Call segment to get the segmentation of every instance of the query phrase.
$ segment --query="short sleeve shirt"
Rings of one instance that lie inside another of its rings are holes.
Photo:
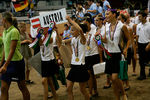
[[[97,9],[98,14],[103,12],[103,10],[101,6],[100,5]]]
[[[139,37],[138,42],[141,43],[149,43],[150,41],[150,23],[148,22],[147,22],[144,24],[141,23],[137,25],[136,32]]]
[[[103,7],[104,11],[108,10],[107,4],[108,5],[110,6],[109,2],[106,0],[105,0],[103,4]]]
[[[11,60],[12,61],[18,61],[22,60],[23,57],[20,52],[21,43],[20,42],[20,34],[18,30],[13,26],[12,26],[6,30],[4,30],[3,35],[3,40],[5,55],[5,60],[7,60],[10,50],[11,42],[13,40],[17,40],[17,45],[13,56]]]
[[[93,3],[88,10],[97,10],[97,5],[94,3]],[[97,13],[88,12],[93,16],[97,15],[95,14]]]
[[[110,5],[109,2],[106,0],[105,0],[103,4],[103,10],[104,10],[103,14],[105,17],[105,13],[108,9],[107,5],[111,6]]]

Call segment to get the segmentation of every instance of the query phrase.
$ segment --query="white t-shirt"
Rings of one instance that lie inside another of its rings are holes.
[[[118,21],[118,23],[116,27],[115,34],[114,32],[113,40],[110,39],[110,24],[106,24],[106,36],[107,40],[106,47],[107,45],[106,49],[109,51],[107,52],[114,53],[120,53],[121,51],[119,47],[119,45],[121,38],[122,34],[121,36],[122,33],[121,30],[124,24],[120,21]],[[112,31],[111,34],[113,34]]]
[[[134,23],[130,22],[127,26],[127,28],[129,28],[133,29]]]
[[[135,19],[135,24],[139,24],[140,23],[139,16],[136,16]],[[149,17],[146,18],[147,22],[149,22]]]
[[[76,37],[78,38],[73,37],[71,41],[72,53],[72,57],[71,64],[76,65],[82,65],[80,64],[84,65],[85,63],[85,49],[86,45],[81,44],[80,41],[80,36]],[[76,48],[78,52],[78,56],[75,55],[75,50]],[[76,58],[79,58],[79,61],[76,61]],[[77,47],[77,45],[78,45],[78,46]]]
[[[53,48],[55,45],[56,47],[56,32],[55,31],[53,32],[51,37],[53,38],[53,42],[46,47],[45,45],[40,46],[40,50],[41,56],[42,61],[49,61],[54,59]]]
[[[42,61],[49,61],[54,59],[53,48],[53,44],[49,44],[47,47],[44,45],[40,46],[40,50],[41,56]]]
[[[139,43],[146,43],[150,42],[150,23],[148,22],[147,21],[144,25],[141,23],[137,25],[136,32],[139,37],[138,40]]]
[[[139,24],[140,23],[139,18],[139,16],[136,16],[135,18],[135,22],[134,20],[135,24]]]
[[[90,25],[92,31],[93,29],[95,31],[97,27],[93,24]]]

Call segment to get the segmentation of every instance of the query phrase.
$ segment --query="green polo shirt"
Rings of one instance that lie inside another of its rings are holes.
[[[17,43],[17,45],[13,56],[11,60],[12,61],[18,61],[22,60],[23,57],[20,52],[20,46],[21,48],[20,39],[20,34],[18,30],[13,26],[12,26],[6,30],[4,30],[3,35],[3,40],[5,55],[5,60],[7,60],[10,50],[11,42],[13,40],[18,40]]]
[[[3,53],[3,43],[1,35],[0,37],[0,61],[1,61]]]

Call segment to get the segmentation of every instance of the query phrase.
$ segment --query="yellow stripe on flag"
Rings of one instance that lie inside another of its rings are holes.
[[[27,1],[26,4],[22,5],[19,7],[15,8],[16,13],[17,12],[22,10],[26,8],[26,6],[27,8],[29,3]]]

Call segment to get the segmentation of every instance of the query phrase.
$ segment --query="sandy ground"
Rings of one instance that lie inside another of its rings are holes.
[[[131,87],[129,91],[127,91],[128,97],[129,100],[150,100],[150,78],[146,78],[148,79],[142,81],[136,80],[137,76],[132,76],[132,68],[133,67],[129,66],[129,77],[130,85]],[[31,71],[31,79],[36,83],[33,85],[28,85],[28,88],[30,92],[31,96],[31,100],[42,100],[43,92],[43,88],[41,82],[41,77],[33,68]],[[101,75],[100,78],[97,78],[98,88],[99,97],[95,98],[92,99],[95,100],[115,100],[115,99],[112,88],[108,89],[103,89],[103,87],[106,81],[105,75]],[[10,95],[10,100],[22,100],[22,96],[18,88],[16,83],[13,82],[11,85],[9,93]],[[57,92],[59,96],[59,100],[67,100],[67,96],[66,87],[64,86],[59,82],[60,88]],[[84,100],[83,96],[82,95],[79,90],[78,84],[76,83],[73,90],[74,94],[75,100]],[[139,65],[137,65],[137,72],[139,76]],[[68,73],[69,69],[68,67],[66,70],[66,74]],[[148,74],[148,67],[146,67],[146,71]],[[52,99],[51,99],[49,100],[54,100]]]

